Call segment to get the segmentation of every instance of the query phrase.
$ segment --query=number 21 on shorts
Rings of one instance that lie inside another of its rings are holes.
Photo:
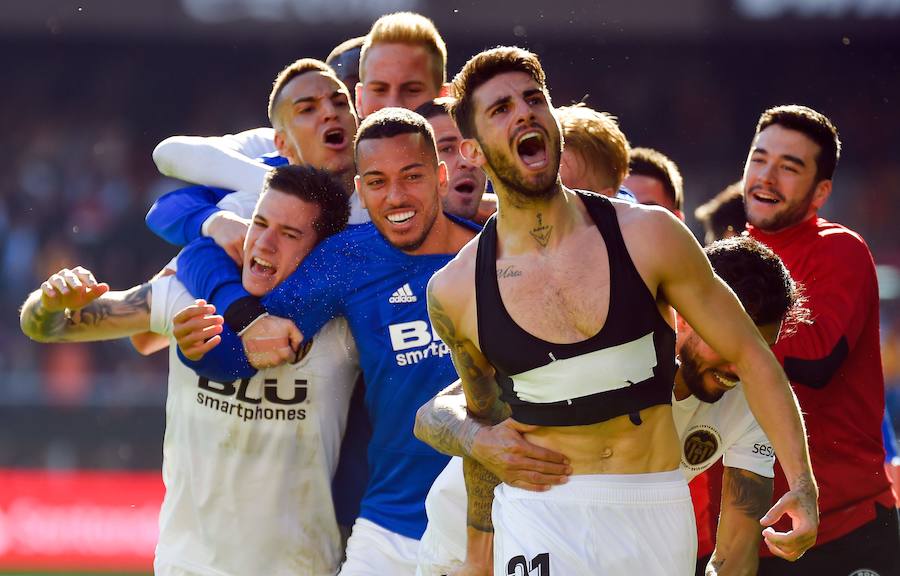
[[[507,572],[508,576],[550,576],[550,560],[549,553],[545,552],[537,555],[529,562],[524,555],[516,556],[510,559],[507,565]]]

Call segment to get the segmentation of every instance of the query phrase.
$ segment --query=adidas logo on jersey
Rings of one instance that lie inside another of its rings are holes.
[[[412,292],[409,284],[407,283],[394,292],[389,299],[389,303],[393,304],[404,303],[412,303],[417,301],[417,297]]]

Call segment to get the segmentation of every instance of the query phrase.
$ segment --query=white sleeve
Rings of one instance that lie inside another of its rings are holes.
[[[232,212],[243,218],[250,218],[252,214],[260,195],[259,191],[245,191],[241,190],[227,195],[218,202],[217,206],[223,210]]]
[[[743,397],[743,390],[733,390],[727,394],[740,394],[743,401],[739,414],[733,412],[729,421],[737,423],[739,428],[734,439],[726,449],[723,456],[723,465],[728,467],[744,469],[768,478],[774,478],[774,464],[775,460],[774,451],[767,437],[753,415]]]
[[[250,158],[256,158],[277,151],[274,142],[275,132],[273,128],[262,127],[244,131],[237,134],[229,134],[221,137],[224,142],[229,148]]]
[[[186,307],[194,303],[194,299],[184,286],[173,274],[151,281],[150,331],[165,336],[171,336],[173,328],[173,319],[176,314]]]
[[[271,168],[256,160],[256,152],[267,147],[260,143],[262,139],[258,131],[267,130],[273,135],[272,129],[258,129],[235,135],[219,137],[175,136],[166,139],[159,143],[153,152],[153,159],[159,171],[164,175],[199,184],[237,190],[261,190],[265,176]],[[270,140],[269,151],[274,150],[274,141]],[[242,136],[251,132],[256,133],[246,137]]]

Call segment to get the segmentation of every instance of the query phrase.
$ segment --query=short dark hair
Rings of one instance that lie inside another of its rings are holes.
[[[275,111],[280,95],[284,88],[290,81],[299,76],[311,72],[318,72],[330,77],[343,86],[343,82],[339,79],[332,68],[325,63],[319,60],[310,58],[304,58],[295,61],[284,68],[277,76],[273,83],[273,87],[270,93],[268,108],[268,113],[269,119],[273,126],[275,125]]]
[[[360,142],[371,139],[384,139],[406,134],[420,134],[431,144],[430,148],[434,153],[435,164],[437,164],[437,154],[434,133],[431,126],[424,117],[410,110],[394,107],[388,107],[380,110],[366,117],[358,129],[354,143],[354,159],[358,161],[358,150]]]
[[[629,159],[629,174],[640,175],[655,178],[661,182],[665,191],[675,204],[677,210],[683,210],[683,180],[680,172],[674,161],[655,149],[643,147],[631,148]]]
[[[350,213],[349,199],[343,187],[329,172],[306,165],[284,165],[275,168],[267,174],[263,190],[263,194],[271,190],[290,195],[309,203],[320,206],[320,214],[311,225],[317,234],[317,243],[340,231],[346,227]]]
[[[738,236],[713,242],[704,249],[715,273],[732,289],[755,324],[760,325],[782,322],[782,334],[786,334],[799,323],[807,323],[809,315],[800,285],[795,282],[781,260],[772,250],[748,236]]]
[[[726,233],[731,232],[739,235],[746,227],[746,217],[744,205],[742,181],[738,181],[729,185],[714,197],[698,207],[694,213],[695,218],[701,222],[705,231],[705,243],[709,244],[717,240],[724,238]]]
[[[451,109],[451,114],[464,138],[472,138],[476,136],[474,124],[474,105],[473,96],[476,89],[497,75],[509,72],[522,72],[531,76],[546,93],[546,77],[537,56],[533,53],[518,47],[500,46],[474,55],[454,78],[452,84],[452,94],[456,99],[456,103]]]
[[[450,115],[450,111],[455,101],[453,97],[443,96],[421,104],[414,111],[426,119],[430,119],[442,115]]]
[[[841,144],[837,130],[832,121],[822,114],[808,107],[800,105],[783,105],[767,109],[761,115],[756,128],[756,135],[766,128],[774,124],[803,133],[820,147],[820,152],[816,158],[816,181],[831,180],[837,165],[840,156]]]

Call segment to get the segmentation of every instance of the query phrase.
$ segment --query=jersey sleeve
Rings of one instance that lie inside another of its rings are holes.
[[[340,248],[341,242],[332,237],[325,240],[314,249],[294,272],[266,296],[262,300],[265,309],[271,314],[292,320],[306,338],[312,336],[329,320],[343,313],[345,296],[352,290],[356,274],[362,272],[359,267],[349,260]]]
[[[153,150],[153,159],[162,174],[190,182],[224,188],[246,190],[260,190],[269,167],[255,158],[274,151],[274,131],[270,129],[258,129],[221,137],[175,136],[165,139]]]
[[[812,323],[798,325],[795,332],[780,340],[773,349],[791,381],[815,388],[823,388],[839,368],[859,338],[868,314],[868,307],[878,299],[874,264],[871,254],[861,239],[851,232],[832,233],[821,240],[821,245],[811,257],[815,259],[811,272],[805,279],[804,288]]]
[[[184,287],[177,279],[170,275],[150,281],[151,291],[150,314],[150,331],[167,337],[172,335],[172,318],[183,308],[193,303],[193,299]]]
[[[753,419],[752,425],[748,427],[735,443],[726,450],[723,456],[723,466],[747,470],[767,478],[774,478],[774,467],[775,457],[771,444],[759,424]]]
[[[176,353],[183,364],[201,376],[217,382],[231,382],[237,379],[253,377],[257,370],[251,365],[245,354],[240,337],[226,324],[221,333],[221,342],[204,355],[200,360],[194,361],[187,358],[183,355],[180,349]]]
[[[217,313],[222,314],[236,301],[245,298],[253,298],[241,285],[241,271],[222,248],[209,238],[201,238],[190,243],[179,255],[176,276],[195,297],[204,299],[216,306]]]
[[[161,196],[148,211],[146,222],[151,231],[170,243],[181,246],[201,237],[201,228],[204,221],[211,215],[221,210],[216,204],[231,194],[231,190],[201,186],[194,186],[179,189]]]

